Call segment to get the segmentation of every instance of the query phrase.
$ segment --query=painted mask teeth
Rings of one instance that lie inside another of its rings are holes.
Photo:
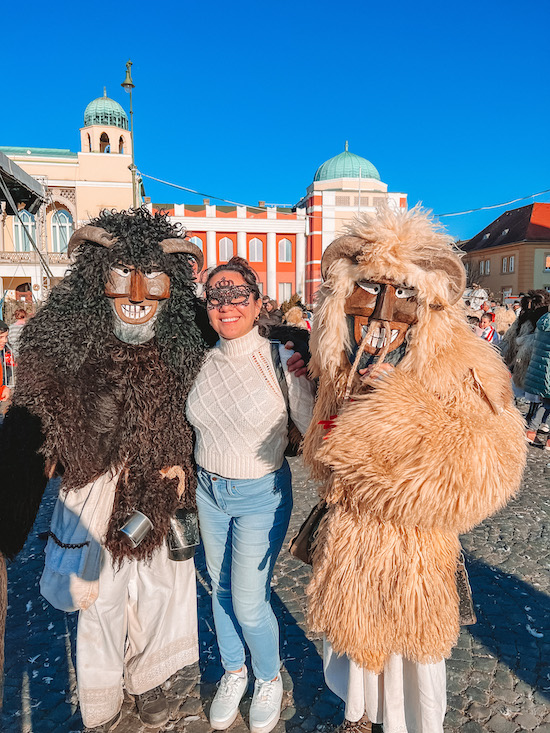
[[[385,346],[387,342],[387,338],[385,335],[386,331],[384,329],[384,337],[382,334],[382,329],[375,329],[370,336],[366,344],[367,345],[376,348],[381,348]],[[399,330],[391,330],[391,338],[390,343],[393,343],[399,334]],[[362,331],[363,338],[366,335],[368,328],[367,326],[363,326]]]
[[[143,318],[149,314],[153,306],[131,305],[122,305],[122,311],[125,317],[136,320]]]

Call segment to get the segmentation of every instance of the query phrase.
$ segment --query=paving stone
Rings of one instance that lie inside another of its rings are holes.
[[[550,618],[550,483],[541,470],[548,461],[541,451],[530,450],[522,490],[509,506],[461,538],[466,552],[479,623],[461,630],[458,642],[447,665],[448,711],[445,726],[446,733],[508,733],[517,729],[550,733],[550,683],[547,677],[550,654],[550,635],[536,639],[525,628],[546,629]],[[42,570],[43,543],[37,540],[36,532],[47,530],[56,495],[48,489],[36,525],[21,555],[10,565],[8,625],[6,631],[6,668],[3,730],[9,733],[22,733],[21,708],[23,675],[27,673],[28,704],[40,704],[31,710],[35,733],[80,733],[82,725],[74,704],[77,700],[74,661],[76,614],[63,614],[50,607],[38,594],[38,580]],[[281,628],[284,696],[282,719],[273,733],[330,733],[343,720],[343,703],[324,686],[322,670],[322,636],[307,631],[305,589],[312,571],[283,550],[274,571],[273,604]],[[208,577],[201,548],[196,558],[200,579],[198,590],[201,660],[187,671],[178,712],[183,717],[166,728],[177,733],[211,733],[206,714],[222,672],[214,631]],[[315,484],[309,481],[299,458],[290,460],[294,478],[295,511],[289,528],[289,536],[294,533],[316,500]],[[140,724],[132,703],[126,703],[119,733],[156,733]],[[247,717],[251,696],[250,686],[230,733],[248,733]],[[53,680],[48,685],[43,680],[46,676]],[[530,729],[534,719],[541,723]]]
[[[497,713],[486,724],[487,728],[495,733],[514,733],[519,727],[512,721]]]
[[[527,713],[520,713],[514,720],[515,723],[519,725],[521,729],[528,730],[533,730],[535,729],[540,730],[541,719],[531,714]]]
[[[469,721],[463,725],[460,729],[460,733],[485,733],[485,729],[477,722],[473,721]]]

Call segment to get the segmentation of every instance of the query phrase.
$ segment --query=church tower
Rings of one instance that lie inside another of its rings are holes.
[[[86,107],[84,115],[84,127],[80,129],[81,137],[81,152],[86,153],[121,154],[131,155],[132,136],[130,132],[127,114],[119,103],[108,97],[104,87],[104,95],[91,101]]]

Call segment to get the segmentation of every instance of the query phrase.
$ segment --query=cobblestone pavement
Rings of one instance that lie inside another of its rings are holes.
[[[530,447],[523,491],[506,509],[463,537],[479,623],[463,630],[447,668],[448,694],[446,733],[512,733],[516,731],[550,732],[550,464],[550,452]],[[9,733],[80,733],[82,725],[78,710],[73,663],[76,615],[55,611],[38,593],[38,583],[43,563],[43,544],[37,534],[47,530],[55,497],[52,489],[47,494],[35,526],[23,551],[9,569],[10,594],[6,638],[6,665],[3,730]],[[305,588],[311,571],[283,550],[277,565],[273,585],[273,604],[280,623],[285,693],[282,718],[274,733],[330,731],[343,719],[343,705],[323,684],[320,638],[307,634],[305,619]],[[173,717],[177,718],[165,730],[205,733],[210,730],[206,717],[221,671],[213,629],[208,580],[201,550],[197,557],[200,633],[200,686],[198,666],[187,670],[179,684],[187,697]],[[298,459],[291,459],[294,477],[295,508],[288,535],[292,535],[315,502],[315,490]],[[136,717],[133,701],[127,700],[118,733],[156,733],[156,729],[145,729]],[[234,733],[245,733],[250,690],[242,702],[241,713],[231,729]]]

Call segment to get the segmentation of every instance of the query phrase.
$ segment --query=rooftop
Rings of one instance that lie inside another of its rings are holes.
[[[40,147],[24,147],[0,146],[0,152],[1,152],[8,156],[50,157],[71,158],[78,158],[77,154],[68,149],[42,148]]]
[[[380,180],[380,176],[378,171],[372,163],[366,159],[348,151],[348,143],[346,140],[344,152],[324,162],[317,170],[314,177],[314,182],[344,178],[368,178]]]
[[[469,240],[460,243],[460,249],[465,252],[474,252],[508,244],[529,241],[550,241],[550,203],[534,203],[520,208],[507,211]]]

